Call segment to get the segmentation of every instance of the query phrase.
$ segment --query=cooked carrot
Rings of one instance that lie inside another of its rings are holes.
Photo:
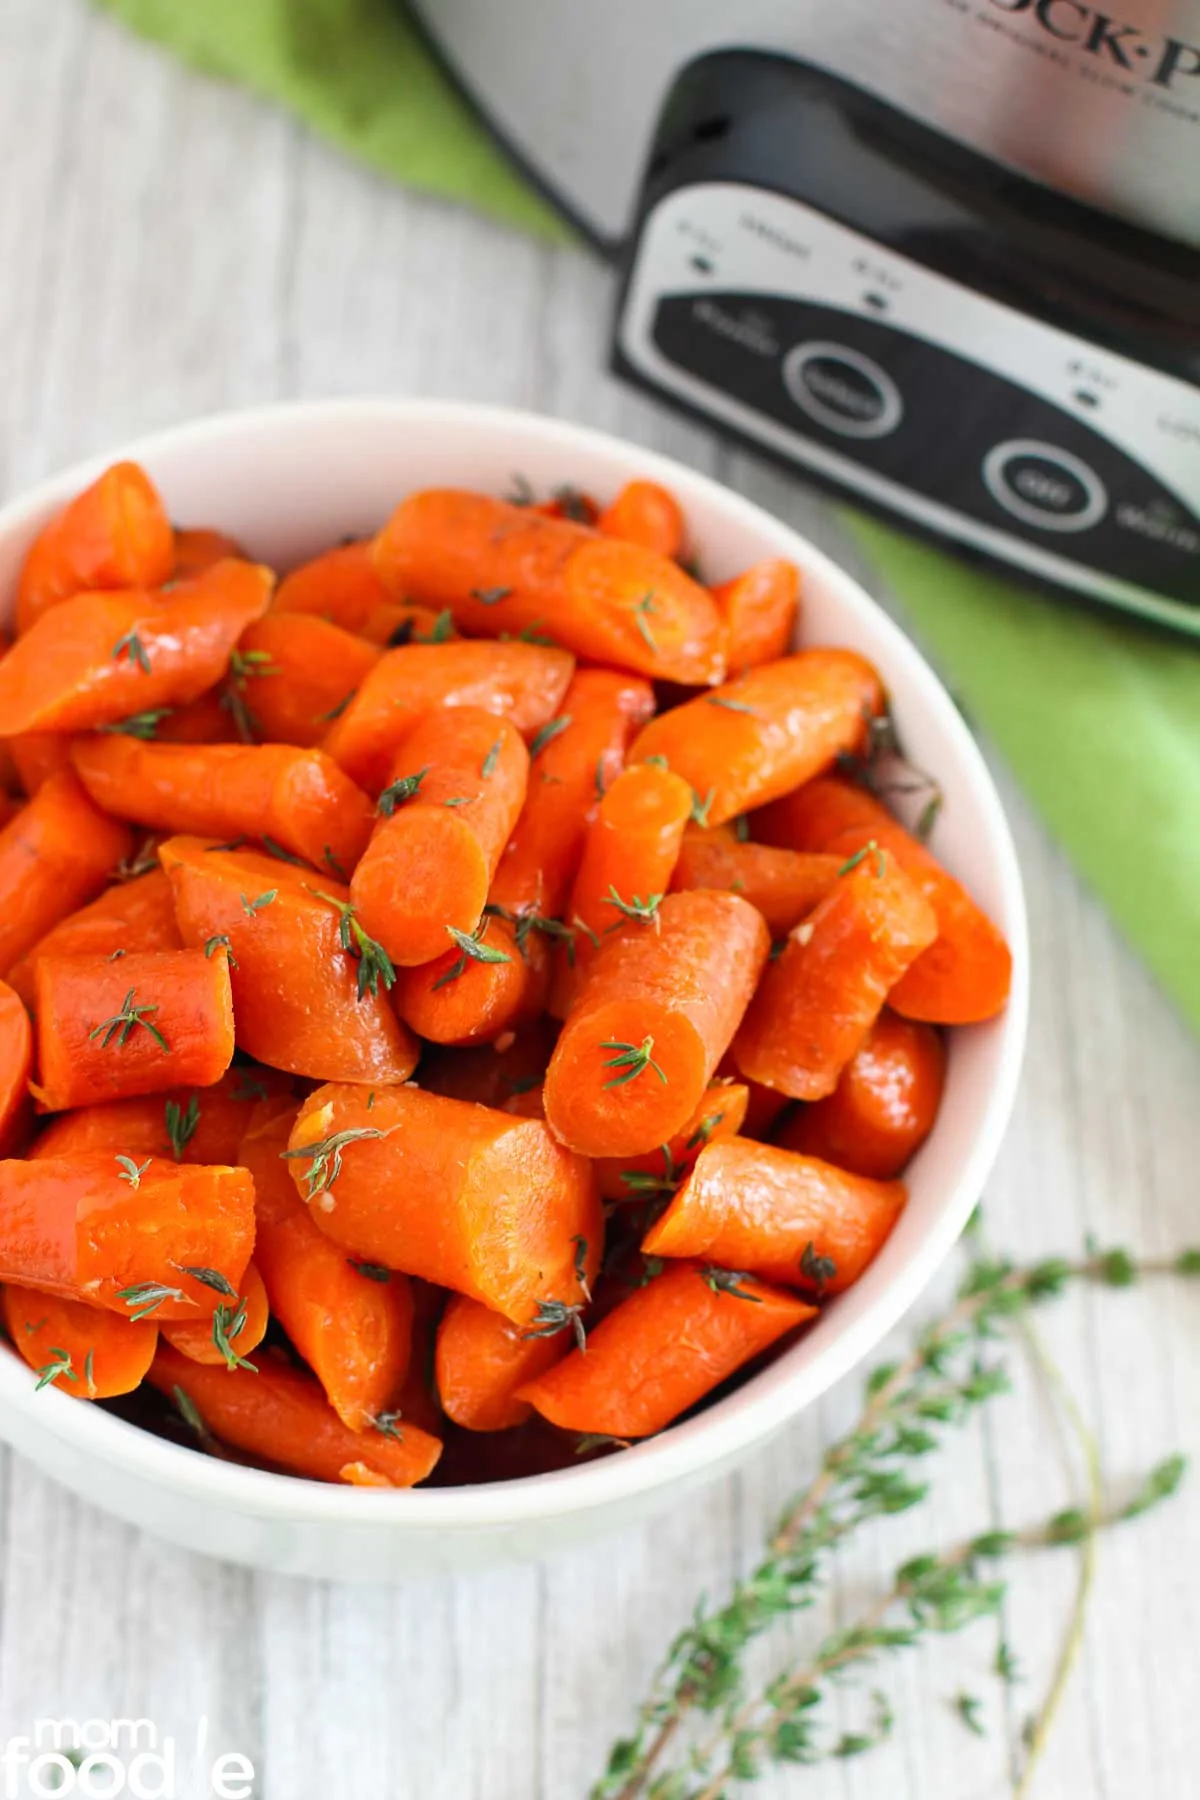
[[[471,1431],[492,1432],[520,1425],[533,1414],[532,1404],[514,1398],[516,1389],[562,1361],[570,1346],[570,1334],[535,1335],[473,1299],[456,1294],[449,1300],[436,1336],[436,1381],[441,1404],[450,1420]]]
[[[834,1091],[843,1070],[859,1048],[901,975],[936,937],[937,925],[932,909],[889,854],[872,844],[848,859],[834,889],[807,920],[795,928],[764,976],[734,1041],[734,1062],[745,1076],[799,1100],[817,1100]]]
[[[655,677],[697,684],[721,680],[725,670],[719,613],[709,594],[668,557],[577,524],[473,493],[435,488],[404,499],[375,541],[375,567],[393,593],[451,609],[459,627],[482,636],[536,631],[581,656]]]
[[[660,484],[647,480],[636,479],[627,483],[600,515],[597,524],[602,533],[649,549],[666,558],[679,559],[683,551],[685,534],[683,514],[673,495]]]
[[[353,701],[330,729],[323,747],[356,783],[376,794],[386,784],[393,757],[401,741],[423,715],[439,707],[470,705],[507,718],[523,737],[531,739],[557,714],[573,670],[573,658],[561,650],[525,643],[448,642],[437,644],[410,644],[387,652],[366,677]]]
[[[22,568],[17,587],[16,619],[19,633],[26,633],[46,609],[73,595],[90,590],[159,585],[171,576],[174,558],[173,533],[158,492],[144,471],[132,462],[117,463],[50,520],[33,543]]]
[[[379,801],[381,815],[349,885],[365,929],[385,946],[394,963],[404,968],[431,961],[454,941],[464,955],[483,956],[485,952],[467,944],[481,919],[492,877],[524,801],[529,771],[529,753],[510,721],[471,705],[430,713],[406,734],[395,754],[388,783]]]
[[[864,658],[849,650],[812,649],[760,667],[649,722],[630,749],[633,762],[660,756],[695,789],[708,825],[719,825],[748,808],[761,806],[821,772],[841,753],[855,750],[864,739],[866,715],[879,711],[884,699],[878,675]]]
[[[219,1302],[221,1283],[239,1288],[254,1241],[254,1185],[244,1169],[229,1167],[190,1167],[155,1158],[126,1159],[104,1152],[67,1158],[0,1162],[0,1279],[87,1302],[130,1317],[153,1317],[156,1323],[210,1316]]]
[[[706,892],[669,895],[657,909],[653,923],[629,926],[608,940],[588,968],[549,1065],[545,1090],[546,1118],[560,1139],[585,1155],[626,1157],[646,1152],[670,1139],[692,1116],[745,1011],[769,951],[769,937],[759,914],[738,896]]]
[[[376,604],[356,628],[356,635],[381,649],[396,648],[408,644],[435,644],[458,639],[459,634],[448,612],[413,604],[397,602],[389,599]]]
[[[785,1147],[859,1174],[886,1181],[898,1175],[932,1130],[939,1109],[945,1077],[945,1050],[939,1033],[927,1023],[907,1020],[885,1008],[843,1073],[834,1092],[816,1103],[800,1107],[781,1129],[776,1141]]]
[[[162,844],[159,855],[171,881],[180,929],[186,943],[203,948],[225,944],[229,957],[238,1046],[262,1064],[319,1079],[395,1082],[406,1080],[416,1065],[418,1046],[389,1006],[386,991],[390,967],[360,929],[344,885],[248,849],[232,850],[185,835]]]
[[[237,726],[230,682],[232,677],[210,689],[196,699],[166,711],[150,735],[156,743],[194,744],[215,744],[241,741]]]
[[[315,1221],[328,1236],[362,1259],[399,1269],[472,1296],[522,1325],[538,1318],[568,1327],[602,1258],[603,1219],[590,1166],[556,1142],[545,1125],[405,1087],[380,1089],[372,1096],[362,1085],[322,1087],[304,1103],[292,1137],[290,1167]]]
[[[673,892],[706,887],[740,894],[762,914],[772,937],[783,936],[811,912],[832,888],[844,859],[785,850],[740,839],[729,825],[706,829],[693,826],[685,831],[671,883]]]
[[[468,1044],[495,1037],[542,1011],[550,973],[550,949],[557,936],[586,833],[603,796],[621,771],[628,738],[653,713],[653,690],[642,678],[591,668],[574,674],[560,713],[541,734],[532,763],[525,802],[499,864],[488,897],[484,940],[508,960],[488,963],[451,950],[427,965],[400,974],[395,1003],[417,1033],[438,1043]]]
[[[563,1429],[636,1439],[657,1433],[784,1334],[816,1316],[813,1307],[747,1277],[691,1264],[663,1271],[621,1303],[589,1334],[586,1351],[574,1350],[562,1363],[517,1390],[546,1418]]]
[[[268,569],[230,560],[164,592],[145,589],[82,593],[60,602],[38,620],[0,663],[0,715],[5,736],[50,730],[60,732],[112,726],[196,698],[222,677],[241,632],[267,609],[274,578]]]
[[[238,657],[253,672],[245,702],[258,737],[267,742],[313,747],[325,736],[333,719],[341,713],[381,653],[375,646],[318,616],[272,611],[245,630],[238,645]]]
[[[40,732],[16,735],[3,740],[2,747],[10,756],[23,792],[31,799],[51,776],[71,769],[70,736]]]
[[[231,1370],[242,1366],[263,1341],[270,1318],[269,1301],[262,1276],[253,1260],[248,1265],[237,1290],[225,1295],[210,1319],[162,1324],[162,1336],[166,1342],[192,1362]]]
[[[270,1069],[234,1066],[215,1083],[203,1088],[176,1088],[160,1094],[98,1103],[73,1110],[49,1121],[28,1152],[32,1158],[65,1158],[98,1151],[123,1152],[137,1159],[148,1155],[198,1165],[238,1165],[243,1136],[258,1106],[265,1101],[276,1108],[295,1105],[294,1078]]]
[[[32,1031],[28,1014],[17,993],[9,986],[0,981],[0,1158],[10,1158],[23,1148],[30,1131],[32,1112],[28,1084],[32,1066]]]
[[[831,854],[848,856],[872,838],[891,854],[928,901],[937,919],[938,939],[906,972],[888,1002],[906,1017],[946,1024],[973,1024],[995,1016],[1006,1005],[1011,985],[1012,956],[1004,937],[963,886],[871,795],[848,781],[829,779],[811,783],[764,812],[764,831],[774,840],[827,849]]]
[[[405,1274],[352,1259],[318,1228],[300,1198],[283,1157],[295,1122],[296,1108],[280,1113],[265,1106],[244,1135],[240,1159],[254,1178],[257,1227],[255,1258],[261,1269],[273,1313],[319,1381],[331,1406],[349,1429],[362,1430],[396,1408],[410,1360],[414,1319],[413,1284]]]
[[[52,1385],[74,1397],[89,1400],[105,1399],[135,1391],[151,1367],[158,1340],[158,1327],[152,1320],[134,1322],[80,1302],[8,1283],[3,1289],[2,1315],[10,1340],[20,1356],[40,1376],[38,1386]]]
[[[203,1087],[217,1081],[230,1064],[234,1047],[234,1020],[226,948],[219,946],[211,957],[200,949],[134,952],[116,959],[103,956],[41,957],[34,975],[38,1078],[34,1093],[42,1110],[57,1111],[105,1100],[157,1093],[179,1085]]]
[[[424,1053],[419,1084],[427,1091],[500,1109],[510,1097],[541,1083],[556,1036],[552,1021],[540,1015],[499,1036],[494,1042],[462,1049],[433,1048]]]
[[[337,546],[294,569],[280,581],[273,610],[284,613],[305,613],[319,616],[350,632],[359,633],[376,607],[393,601],[394,597],[375,572],[370,539]]]
[[[273,1355],[261,1356],[255,1372],[206,1367],[190,1361],[168,1345],[160,1345],[147,1379],[166,1396],[184,1395],[205,1430],[223,1443],[274,1466],[314,1480],[407,1488],[428,1477],[441,1452],[440,1442],[415,1425],[387,1420],[384,1426],[360,1432],[348,1429],[329,1405],[314,1377],[291,1367]]]
[[[0,973],[6,973],[56,924],[92,898],[104,887],[107,875],[129,854],[133,840],[129,828],[96,809],[74,774],[68,771],[51,776],[22,810],[0,832]]]
[[[182,948],[169,881],[158,868],[108,889],[95,900],[53,926],[10,970],[9,982],[27,1005],[33,1006],[36,967],[42,957],[95,956]]]
[[[737,1134],[743,1125],[749,1096],[746,1084],[735,1082],[717,1082],[707,1087],[692,1115],[670,1141],[645,1154],[623,1158],[599,1158],[594,1161],[600,1192],[604,1199],[619,1203],[659,1197],[680,1182],[705,1144]]]
[[[75,768],[94,801],[108,812],[156,830],[231,838],[251,836],[270,841],[319,868],[352,871],[369,837],[374,817],[369,800],[322,751],[282,745],[162,745],[124,735],[77,739],[72,752]]]
[[[644,1254],[668,1257],[703,1258],[726,1267],[745,1269],[768,1281],[822,1295],[840,1292],[851,1285],[875,1257],[903,1209],[907,1193],[902,1183],[877,1181],[847,1172],[819,1159],[735,1136],[702,1149],[688,1178],[643,1241]]]
[[[211,528],[176,528],[173,535],[174,566],[173,573],[175,580],[186,579],[204,572],[220,561],[230,559],[247,560],[245,551],[237,541],[223,532]]]
[[[791,648],[799,611],[800,578],[796,566],[782,559],[769,559],[752,566],[740,575],[711,589],[725,628],[729,673],[737,675],[748,669],[783,658]]]

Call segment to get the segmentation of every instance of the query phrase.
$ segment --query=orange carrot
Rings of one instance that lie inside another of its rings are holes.
[[[188,944],[205,948],[223,945],[228,949],[238,1045],[251,1057],[270,1066],[319,1079],[391,1082],[405,1081],[415,1066],[419,1047],[393,1013],[386,996],[390,967],[360,929],[345,886],[251,850],[228,850],[191,836],[164,842],[159,855],[171,881],[181,933]]]
[[[635,479],[625,485],[598,518],[598,529],[604,534],[641,546],[667,558],[679,559],[683,553],[685,533],[683,514],[673,495],[661,485],[652,481]]]
[[[795,852],[740,840],[729,825],[707,830],[692,826],[685,832],[671,883],[673,892],[706,887],[740,894],[761,913],[773,938],[784,935],[809,914],[833,887],[843,858]]]
[[[182,1394],[205,1429],[223,1443],[274,1466],[314,1480],[407,1488],[426,1478],[439,1459],[441,1443],[415,1425],[388,1421],[385,1427],[358,1432],[348,1429],[329,1405],[315,1379],[272,1356],[261,1356],[255,1372],[206,1367],[190,1361],[168,1345],[160,1345],[147,1379],[167,1396]]]
[[[792,644],[798,618],[800,579],[794,564],[780,559],[769,559],[752,566],[740,575],[711,589],[725,628],[728,664],[731,675],[785,657]]]
[[[573,659],[563,651],[534,644],[449,642],[437,644],[410,644],[387,652],[364,680],[354,700],[330,729],[323,747],[354,781],[375,794],[386,784],[393,757],[401,741],[423,715],[439,707],[471,705],[507,718],[523,737],[534,738],[558,710],[573,672]]]
[[[10,970],[9,982],[27,1005],[33,1006],[37,963],[46,955],[57,958],[82,955],[111,957],[117,952],[168,950],[182,948],[169,882],[161,870],[157,869],[109,888],[98,898],[53,926]]]
[[[667,896],[649,925],[631,925],[605,943],[586,973],[550,1063],[545,1086],[546,1115],[552,1129],[567,1144],[586,1155],[623,1157],[643,1153],[670,1139],[693,1114],[744,1013],[769,950],[768,934],[759,914],[738,896],[697,892]]]
[[[274,578],[268,569],[231,559],[163,593],[146,589],[82,593],[60,602],[38,620],[0,663],[0,719],[6,736],[50,730],[58,732],[113,726],[198,697],[220,679],[241,633],[267,609]]]
[[[376,1418],[396,1409],[410,1360],[414,1319],[413,1285],[407,1275],[351,1259],[318,1228],[298,1195],[284,1157],[297,1110],[273,1111],[269,1103],[258,1112],[243,1140],[241,1159],[255,1183],[257,1230],[255,1255],[267,1287],[273,1313],[319,1381],[331,1406],[349,1429],[366,1430]]]
[[[35,988],[38,1082],[33,1091],[42,1110],[55,1111],[110,1099],[157,1093],[178,1085],[208,1086],[228,1069],[234,1049],[234,1021],[226,950],[219,946],[211,957],[199,949],[130,953],[116,960],[102,956],[42,957],[37,965]]]
[[[85,591],[138,586],[154,587],[170,578],[174,559],[173,534],[161,500],[150,479],[137,464],[126,462],[115,464],[50,520],[35,540],[25,560],[18,583],[16,613],[18,632],[26,633],[46,609],[71,596]]]
[[[569,1334],[533,1335],[477,1301],[456,1294],[449,1301],[437,1333],[436,1380],[441,1403],[448,1417],[466,1429],[483,1432],[499,1431],[521,1424],[533,1414],[532,1404],[513,1398],[517,1389],[563,1360],[569,1349]]]
[[[451,609],[457,624],[468,632],[491,635],[537,631],[583,657],[657,677],[696,684],[720,680],[724,673],[720,618],[710,594],[666,556],[565,520],[473,493],[435,489],[411,495],[402,502],[375,541],[375,567],[392,592]]]
[[[406,967],[428,962],[442,953],[453,938],[462,954],[484,960],[490,952],[470,941],[481,919],[491,880],[525,798],[530,755],[510,722],[473,706],[461,706],[428,714],[402,739],[379,803],[382,814],[349,885],[365,929],[382,943],[396,965]]]
[[[99,1151],[124,1152],[138,1160],[146,1155],[200,1165],[238,1165],[242,1138],[257,1108],[264,1100],[275,1107],[295,1105],[293,1078],[266,1068],[232,1067],[215,1083],[202,1089],[178,1088],[159,1094],[100,1103],[76,1109],[48,1122],[29,1151],[31,1158],[65,1158]]]
[[[946,1024],[974,1023],[993,1017],[1006,1005],[1011,983],[1012,954],[1002,935],[962,885],[868,792],[846,781],[830,779],[810,783],[763,813],[764,832],[775,842],[786,841],[847,857],[871,838],[890,853],[931,905],[938,924],[938,939],[912,966],[891,994],[889,1003],[906,1017]]]
[[[132,836],[127,827],[96,809],[73,773],[65,772],[50,777],[34,797],[0,832],[0,973],[7,972],[55,925],[97,894],[116,865],[131,852]]]
[[[280,581],[273,610],[283,613],[306,613],[321,617],[349,632],[358,633],[376,608],[391,602],[393,597],[375,572],[370,539],[336,546],[293,570]]]
[[[435,644],[458,639],[459,634],[447,612],[414,604],[385,600],[374,606],[356,629],[356,634],[368,642],[381,648],[396,648],[408,644]]]
[[[321,740],[381,654],[372,644],[317,616],[273,611],[243,632],[237,655],[254,676],[246,702],[257,736],[266,742],[312,747]]]
[[[21,789],[31,799],[51,777],[71,769],[70,752],[70,736],[39,732],[16,735],[1,741],[0,748],[7,751],[11,758]]]
[[[22,1148],[29,1134],[32,1115],[28,1085],[32,1064],[32,1032],[28,1015],[17,993],[9,986],[0,981],[0,1158],[12,1157]]]
[[[556,1142],[545,1125],[405,1087],[378,1090],[373,1101],[362,1086],[326,1086],[306,1100],[292,1135],[289,1166],[315,1221],[326,1235],[359,1257],[417,1275],[480,1300],[521,1325],[537,1319],[568,1327],[602,1258],[603,1220],[590,1167]]]
[[[197,527],[193,528],[177,528],[173,535],[174,566],[173,575],[176,580],[184,580],[204,572],[219,562],[229,559],[248,560],[245,551],[235,539],[216,529]]]
[[[94,801],[107,811],[153,829],[230,838],[251,836],[270,841],[315,866],[350,872],[365,847],[374,820],[370,801],[321,750],[279,745],[164,745],[122,736],[78,739],[71,751],[75,768]]]
[[[945,1051],[940,1035],[928,1024],[906,1020],[885,1008],[843,1073],[833,1093],[811,1105],[803,1106],[783,1126],[776,1141],[786,1148],[829,1162],[852,1172],[882,1180],[896,1177],[928,1136],[937,1118],[945,1077]]]
[[[734,1137],[702,1149],[689,1177],[645,1238],[641,1247],[646,1255],[705,1259],[723,1266],[748,1270],[765,1280],[823,1295],[847,1289],[875,1257],[903,1209],[906,1197],[903,1183],[874,1181],[793,1151]]]
[[[704,1145],[739,1133],[747,1111],[748,1089],[743,1082],[717,1082],[707,1087],[691,1117],[670,1141],[641,1156],[596,1159],[595,1166],[601,1197],[612,1202],[627,1202],[660,1196],[674,1187],[691,1166]]]
[[[691,784],[701,802],[706,824],[719,825],[750,807],[759,807],[826,769],[840,753],[855,750],[865,737],[865,717],[881,709],[884,695],[877,674],[863,658],[849,650],[812,649],[760,667],[649,722],[631,748],[632,761],[661,756]]]
[[[158,1328],[151,1319],[137,1323],[79,1302],[11,1284],[3,1288],[2,1315],[10,1340],[20,1356],[40,1377],[38,1386],[52,1385],[76,1398],[90,1400],[105,1399],[135,1391],[150,1368],[158,1341]]]
[[[586,1352],[575,1350],[562,1363],[518,1389],[518,1398],[530,1400],[538,1412],[560,1428],[582,1433],[637,1439],[657,1433],[784,1334],[814,1317],[816,1309],[747,1277],[690,1265],[663,1271],[621,1303],[589,1334]]]
[[[817,1100],[834,1091],[843,1069],[855,1054],[902,974],[936,937],[937,925],[932,909],[890,855],[872,844],[848,859],[833,891],[790,935],[781,954],[769,966],[734,1041],[734,1062],[745,1076],[797,1099]]]
[[[245,1170],[229,1167],[186,1167],[156,1158],[126,1161],[108,1152],[57,1159],[0,1162],[0,1278],[102,1307],[132,1318],[153,1316],[155,1323],[211,1316],[220,1298],[222,1283],[239,1288],[254,1240],[254,1185]]]
[[[196,1363],[233,1370],[242,1366],[263,1341],[270,1318],[268,1298],[262,1275],[252,1260],[247,1266],[238,1289],[223,1297],[211,1319],[162,1324],[162,1338],[177,1351]]]

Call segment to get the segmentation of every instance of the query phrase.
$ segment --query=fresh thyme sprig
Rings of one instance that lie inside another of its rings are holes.
[[[114,661],[118,661],[125,655],[131,664],[138,666],[144,673],[151,674],[151,664],[149,655],[142,640],[134,628],[119,639],[113,647],[112,656]]]
[[[138,1322],[154,1313],[164,1301],[185,1301],[187,1297],[182,1290],[159,1283],[145,1282],[118,1290],[116,1295],[129,1309],[131,1322]]]
[[[351,902],[343,902],[323,891],[310,888],[310,892],[336,909],[339,916],[339,939],[342,949],[353,957],[357,965],[357,997],[360,1001],[368,994],[377,998],[380,984],[389,991],[396,979],[395,969],[385,947],[366,933],[359,921],[355,907]]]
[[[469,934],[455,927],[447,925],[446,929],[459,949],[460,955],[451,966],[433,985],[433,991],[437,991],[446,985],[460,978],[466,970],[469,960],[492,965],[511,962],[508,953],[482,941],[487,921],[486,915],[475,932]]]
[[[220,707],[229,712],[239,739],[246,744],[256,743],[259,730],[259,722],[249,706],[246,696],[249,681],[254,678],[278,675],[282,672],[271,660],[270,653],[265,651],[240,651],[235,649],[230,656],[228,671],[219,696]]]
[[[143,740],[153,740],[157,735],[159,724],[173,712],[171,707],[145,710],[115,721],[96,726],[97,731],[105,734],[126,735]]]
[[[603,1084],[605,1089],[615,1088],[631,1082],[649,1068],[656,1074],[663,1085],[668,1085],[668,1076],[653,1058],[654,1038],[648,1035],[640,1045],[612,1040],[603,1041],[599,1047],[617,1052],[614,1056],[605,1060],[604,1067],[619,1071]]]
[[[232,1341],[241,1335],[247,1323],[247,1302],[243,1299],[238,1302],[236,1307],[223,1303],[218,1305],[213,1315],[212,1328],[213,1343],[223,1358],[228,1370],[244,1369],[251,1373],[257,1373],[257,1367],[236,1351]]]
[[[281,1152],[281,1159],[288,1160],[304,1158],[310,1160],[310,1168],[305,1172],[306,1199],[310,1201],[333,1187],[342,1173],[342,1151],[349,1145],[359,1141],[384,1138],[385,1133],[375,1127],[350,1128],[319,1141]]]
[[[147,1016],[158,1011],[157,1004],[135,1005],[135,989],[131,987],[125,996],[119,1012],[103,1021],[89,1032],[89,1041],[100,1038],[102,1048],[108,1048],[115,1037],[118,1048],[123,1048],[136,1027],[141,1027],[154,1039],[165,1053],[169,1053],[169,1042]]]
[[[185,1107],[173,1099],[166,1100],[164,1110],[166,1131],[175,1160],[179,1161],[195,1133],[199,1123],[200,1113],[198,1097],[192,1093]]]
[[[620,894],[611,883],[607,894],[601,903],[614,907],[624,918],[637,922],[658,924],[658,910],[665,896],[661,893],[651,894],[643,898],[634,893],[627,901]],[[619,920],[607,929],[612,930],[619,928]]]

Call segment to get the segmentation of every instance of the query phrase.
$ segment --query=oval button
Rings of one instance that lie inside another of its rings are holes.
[[[1003,509],[1022,522],[1047,531],[1079,532],[1099,523],[1108,510],[1108,494],[1098,475],[1079,458],[1069,452],[1037,440],[1014,440],[995,446],[983,459],[982,475],[989,492]]]
[[[809,417],[840,436],[867,440],[884,436],[899,426],[904,410],[900,393],[890,376],[874,361],[849,347],[832,342],[811,342],[795,346],[783,360],[783,379],[790,396]]]

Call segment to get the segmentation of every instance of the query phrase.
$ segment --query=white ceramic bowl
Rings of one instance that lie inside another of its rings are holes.
[[[658,478],[679,495],[705,575],[719,580],[766,556],[788,557],[803,571],[803,642],[849,645],[872,659],[887,681],[905,748],[916,764],[935,772],[946,794],[934,848],[1003,928],[1015,954],[1012,999],[1001,1019],[954,1033],[939,1125],[910,1169],[910,1204],[877,1261],[803,1340],[732,1395],[696,1417],[629,1451],[538,1478],[470,1488],[384,1492],[311,1483],[214,1460],[146,1433],[51,1388],[37,1394],[31,1371],[10,1352],[0,1351],[0,1434],[22,1454],[93,1502],[182,1546],[267,1569],[311,1576],[372,1579],[535,1556],[646,1515],[736,1464],[860,1362],[909,1307],[957,1238],[981,1193],[1010,1115],[1027,1024],[1027,928],[1019,868],[998,797],[978,750],[944,688],[908,640],[857,584],[804,538],[712,480],[631,444],[548,418],[465,404],[418,401],[350,401],[269,408],[213,418],[126,446],[100,462],[68,470],[0,512],[0,597],[11,597],[23,552],[47,517],[119,455],[143,462],[160,487],[173,518],[229,530],[263,561],[286,569],[348,534],[371,533],[407,490],[442,483],[503,492],[518,471],[542,491],[567,480],[605,499],[633,474]]]

